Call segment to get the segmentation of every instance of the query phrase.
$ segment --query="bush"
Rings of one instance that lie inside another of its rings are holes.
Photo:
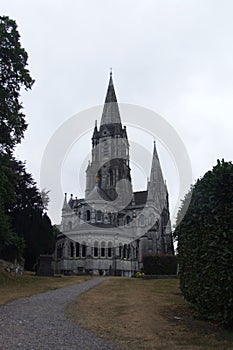
[[[212,320],[216,321],[228,326],[233,326],[233,164],[230,162],[218,161],[218,164],[193,186],[193,190],[190,205],[183,219],[178,225],[175,231],[175,236],[178,240],[178,257],[181,290],[186,300],[190,302],[203,317]],[[185,200],[182,207],[185,208]]]
[[[176,256],[172,255],[145,255],[143,258],[143,263],[144,271],[146,275],[153,275],[151,274],[158,275],[172,275],[176,274],[177,270],[177,260]]]

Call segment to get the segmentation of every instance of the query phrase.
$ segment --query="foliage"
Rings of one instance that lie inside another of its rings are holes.
[[[15,175],[13,170],[11,167],[11,157],[7,154],[0,154],[0,257],[5,258],[11,259],[18,258],[23,252],[24,246],[24,242],[15,232],[12,225],[11,216],[7,215],[6,208],[6,203],[12,204],[15,200],[14,181]]]
[[[11,174],[10,181],[14,189],[14,200],[5,201],[5,212],[10,219],[13,230],[17,233],[17,238],[23,240],[25,243],[25,249],[23,255],[25,259],[25,267],[28,269],[32,269],[39,255],[42,254],[52,253],[54,249],[55,241],[54,229],[46,213],[43,212],[44,207],[40,193],[31,175],[25,171],[25,166],[23,163],[12,158],[9,165],[12,172]]]
[[[212,171],[208,171],[203,178],[199,179],[193,187],[191,202],[183,220],[178,225],[174,234],[178,241],[179,270],[180,276],[181,289],[184,296],[200,313],[203,317],[220,322],[226,325],[233,325],[233,218],[233,163],[221,161],[219,161]]]
[[[25,121],[25,117],[21,110],[22,110],[22,105],[19,100],[21,86],[26,89],[31,89],[34,81],[30,76],[28,69],[26,68],[27,64],[28,56],[25,50],[22,48],[19,40],[20,36],[17,30],[17,26],[14,20],[12,20],[5,16],[0,16],[0,107],[0,153],[11,153],[14,146],[20,142],[26,129],[27,125]]]
[[[47,215],[44,211],[48,203],[48,191],[40,193],[31,175],[25,171],[25,164],[17,160],[13,156],[13,150],[16,144],[20,143],[27,127],[25,116],[22,112],[22,105],[19,100],[21,88],[31,89],[34,81],[31,77],[27,68],[26,69],[28,56],[25,50],[21,47],[20,38],[15,21],[5,16],[0,16],[0,257],[7,259],[13,260],[22,256],[26,259],[25,263],[26,267],[31,269],[35,263],[39,255],[45,253],[52,253],[55,242],[55,236],[53,227]]]
[[[143,258],[143,263],[144,271],[146,275],[173,275],[177,273],[177,260],[176,256],[172,255],[145,255]]]
[[[54,234],[53,227],[49,218],[46,213],[42,213],[42,211],[38,210],[31,210],[29,214],[30,220],[27,221],[27,227],[25,227],[24,236],[26,242],[25,257],[25,268],[29,270],[33,270],[38,258],[42,254],[52,254],[55,248],[56,238]]]
[[[48,211],[46,210],[48,210],[48,205],[50,200],[49,195],[50,190],[45,191],[47,190],[45,188],[41,190],[40,194],[42,201],[44,210]]]
[[[26,67],[27,65],[27,54],[21,46],[19,39],[20,38],[15,21],[12,20],[5,16],[0,16],[0,254],[4,257],[12,258],[22,254],[23,246],[23,241],[16,233],[12,225],[11,218],[6,211],[6,205],[12,205],[15,199],[15,178],[14,169],[11,168],[12,162],[12,154],[14,146],[21,141],[24,132],[27,126],[24,115],[21,110],[22,106],[19,100],[20,88],[31,89],[33,82]]]

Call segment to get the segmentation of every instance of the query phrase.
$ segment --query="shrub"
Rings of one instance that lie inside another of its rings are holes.
[[[172,255],[145,255],[143,258],[143,265],[145,274],[149,275],[153,274],[158,275],[172,275],[176,274],[177,270],[177,260],[176,256]]]
[[[198,180],[194,186],[190,204],[186,213],[183,219],[178,225],[175,231],[175,236],[178,240],[178,257],[181,290],[186,300],[190,302],[202,316],[208,319],[216,321],[228,326],[233,326],[233,163],[221,161],[212,170],[207,172],[202,179]],[[185,200],[180,211],[181,213],[185,205]]]

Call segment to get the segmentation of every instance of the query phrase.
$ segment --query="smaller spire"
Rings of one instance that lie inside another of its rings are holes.
[[[69,210],[70,208],[67,202],[67,193],[65,193],[64,201],[63,204],[62,211]]]
[[[152,160],[152,161],[150,178],[148,184],[148,198],[149,200],[153,200],[157,197],[157,201],[156,205],[159,206],[163,205],[165,188],[163,176],[157,151],[156,147],[156,143],[154,139],[153,155]]]

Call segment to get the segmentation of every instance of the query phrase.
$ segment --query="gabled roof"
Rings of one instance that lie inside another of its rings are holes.
[[[111,199],[104,190],[99,187],[97,183],[95,186],[87,196],[86,198],[86,202],[99,201],[111,201]]]

